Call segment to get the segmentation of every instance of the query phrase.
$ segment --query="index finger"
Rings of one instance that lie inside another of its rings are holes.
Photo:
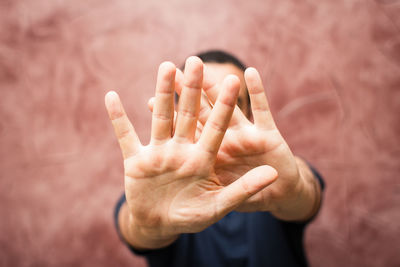
[[[213,154],[216,154],[219,148],[223,138],[232,116],[233,111],[235,107],[240,87],[240,83],[238,78],[234,75],[228,75],[224,80],[222,84],[222,88],[217,100],[211,113],[205,125],[201,136],[199,140],[199,144],[207,151]]]
[[[106,94],[105,99],[105,104],[117,138],[123,155],[123,158],[126,159],[130,157],[136,153],[141,145],[140,141],[135,131],[133,126],[129,120],[125,112],[117,92],[111,91]]]

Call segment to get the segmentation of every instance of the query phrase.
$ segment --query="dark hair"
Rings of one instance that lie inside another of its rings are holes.
[[[198,56],[204,63],[209,62],[219,63],[222,64],[226,63],[230,63],[234,65],[243,71],[245,71],[246,67],[240,60],[231,54],[227,52],[220,50],[210,50],[198,54],[195,56]]]

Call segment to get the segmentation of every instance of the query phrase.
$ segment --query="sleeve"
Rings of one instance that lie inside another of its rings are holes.
[[[309,167],[315,178],[319,183],[321,191],[320,200],[320,207],[321,207],[322,206],[323,198],[323,193],[325,188],[325,184],[324,180],[322,176],[317,170],[317,169],[312,166],[309,162],[305,161]],[[311,221],[315,219],[315,218],[319,213],[320,208],[319,208],[319,209],[310,219],[305,222],[307,224],[311,222]]]
[[[325,188],[325,183],[321,175],[311,164],[306,161],[310,169],[319,183],[321,188],[321,192],[323,192]]]

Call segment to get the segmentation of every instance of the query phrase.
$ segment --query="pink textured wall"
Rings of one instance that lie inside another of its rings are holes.
[[[400,266],[400,120],[400,1],[388,0],[228,1],[188,1],[76,0],[62,1],[40,0],[0,0],[0,170],[0,266],[145,266],[144,261],[133,256],[119,241],[113,228],[112,209],[123,188],[121,156],[103,105],[104,93],[111,88],[118,91],[141,138],[147,142],[151,117],[145,102],[153,94],[157,65],[164,60],[171,60],[179,64],[189,55],[210,48],[225,49],[239,56],[245,62],[259,69],[267,86],[267,91],[278,125],[295,153],[309,159],[323,174],[327,184],[321,216],[306,230],[306,247],[312,266]]]

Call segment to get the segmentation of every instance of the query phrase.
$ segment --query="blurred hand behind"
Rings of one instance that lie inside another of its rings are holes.
[[[237,210],[244,211],[257,211],[264,210],[273,211],[277,209],[286,202],[294,199],[300,190],[302,185],[299,170],[296,160],[289,147],[276,126],[272,116],[261,79],[256,69],[252,68],[248,68],[244,74],[245,80],[249,94],[254,122],[249,121],[240,109],[236,106],[228,129],[221,145],[214,168],[218,177],[223,184],[229,184],[248,171],[259,166],[265,165],[269,165],[275,168],[278,173],[278,177],[277,181],[252,197],[237,208]],[[216,100],[219,92],[218,88],[219,84],[214,81],[211,73],[205,71],[206,76],[203,88],[209,99],[213,104]],[[212,110],[209,104],[203,101],[201,108],[201,112],[200,121],[205,124]]]

